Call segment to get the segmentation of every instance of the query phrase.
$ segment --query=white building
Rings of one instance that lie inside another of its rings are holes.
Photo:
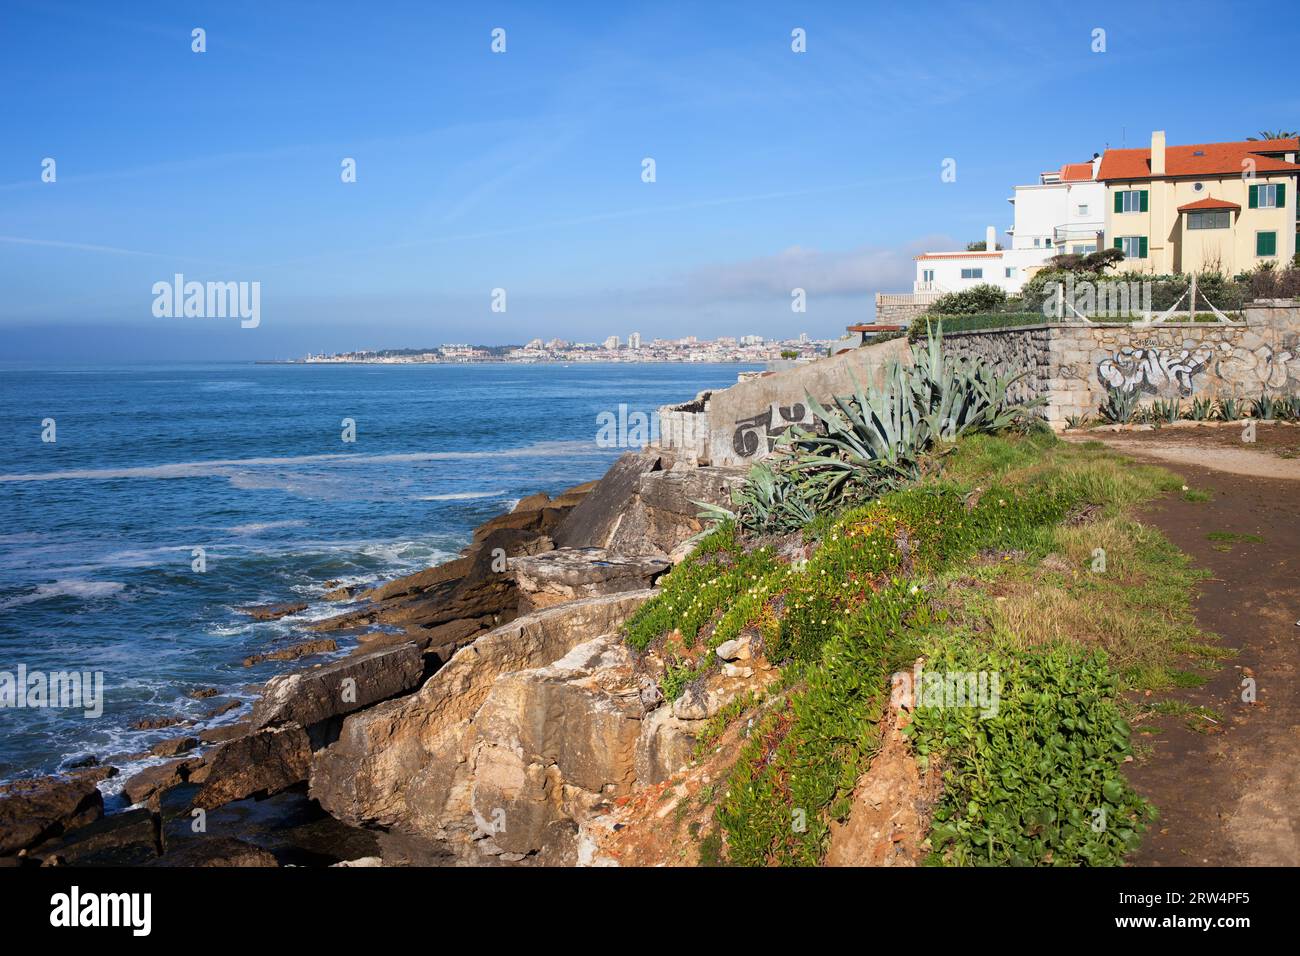
[[[616,335],[610,335],[604,342],[604,348],[608,350],[618,350],[620,343],[620,338]]]
[[[628,337],[628,349],[639,350],[641,347],[641,333],[634,331]]]
[[[1104,230],[1105,185],[1095,180],[1101,157],[1095,156],[1091,162],[1066,164],[1059,170],[1041,173],[1038,184],[1014,187],[1014,195],[1009,199],[1014,211],[1014,223],[1007,231],[1011,238],[1010,249],[997,250],[995,227],[987,227],[984,251],[927,252],[917,257],[914,293],[941,294],[968,289],[979,284],[991,284],[1014,294],[1051,257],[1064,253],[1085,253],[1098,251],[1098,234]]]

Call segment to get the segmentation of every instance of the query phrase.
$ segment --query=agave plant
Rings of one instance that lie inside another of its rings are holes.
[[[712,523],[735,521],[742,530],[750,534],[784,533],[798,529],[813,519],[818,512],[809,488],[797,482],[787,471],[775,469],[763,463],[755,463],[741,486],[733,491],[731,497],[735,510],[704,502],[695,501],[703,510],[696,516]]]
[[[1213,418],[1215,413],[1215,402],[1211,399],[1202,397],[1193,399],[1190,410],[1190,419],[1197,421],[1207,421]]]
[[[822,507],[844,497],[873,495],[903,479],[916,477],[921,456],[939,441],[951,441],[969,431],[996,431],[1020,421],[1029,410],[1045,403],[1045,399],[1014,403],[1008,390],[1028,372],[1000,377],[994,367],[979,360],[951,358],[942,349],[942,328],[927,329],[927,342],[913,347],[910,367],[894,361],[886,366],[881,385],[871,384],[864,390],[856,381],[852,395],[836,396],[828,408],[808,394],[806,401],[818,423],[818,430],[792,430],[789,442],[793,471],[814,490]]]
[[[1261,420],[1271,421],[1277,417],[1278,401],[1272,396],[1265,392],[1252,403],[1252,416]]]
[[[1220,398],[1218,402],[1219,410],[1219,416],[1222,421],[1236,421],[1242,417],[1241,412],[1242,411],[1240,403],[1235,397]]]
[[[1285,412],[1286,418],[1291,421],[1300,421],[1300,395],[1292,393],[1279,400]]]
[[[1107,421],[1118,424],[1124,424],[1132,421],[1138,409],[1138,393],[1136,389],[1127,390],[1108,387],[1107,392],[1107,400],[1100,407],[1101,414]]]
[[[1153,422],[1157,424],[1166,424],[1176,422],[1182,416],[1181,400],[1157,400],[1150,406],[1150,415]]]

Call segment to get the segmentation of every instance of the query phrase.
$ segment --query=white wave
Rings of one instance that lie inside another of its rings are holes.
[[[498,491],[486,491],[482,492],[464,492],[417,496],[416,500],[427,501],[451,501],[472,500],[499,497],[504,493]]]
[[[541,442],[519,448],[479,451],[413,452],[367,454],[331,453],[312,455],[215,460],[114,468],[70,469],[56,472],[0,474],[0,482],[23,482],[69,480],[109,480],[135,478],[165,479],[209,477],[232,478],[238,469],[263,466],[329,463],[339,465],[364,465],[429,461],[543,457],[606,456],[607,452],[590,441]]]
[[[233,534],[240,535],[250,535],[273,529],[293,527],[304,527],[308,523],[303,520],[282,520],[280,521],[256,522],[233,526],[225,530]]]
[[[84,600],[90,600],[110,597],[124,590],[126,586],[124,583],[107,581],[59,580],[51,583],[39,585],[30,593],[16,596],[0,604],[0,610],[57,597],[72,597]]]

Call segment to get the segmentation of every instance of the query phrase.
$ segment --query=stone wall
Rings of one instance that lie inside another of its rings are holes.
[[[907,326],[918,316],[922,314],[929,307],[929,303],[882,303],[877,305],[875,320],[877,324],[889,325],[894,324]]]
[[[1048,398],[1042,414],[1055,427],[1063,427],[1071,416],[1094,416],[1107,396],[1107,387],[1139,391],[1144,398],[1190,400],[1197,397],[1233,396],[1249,400],[1266,391],[1277,393],[1300,391],[1300,307],[1292,300],[1269,300],[1245,308],[1243,324],[1171,323],[1141,326],[1125,323],[1042,325],[985,331],[946,333],[946,348],[955,354],[978,356],[997,363],[1004,371],[1030,369],[1030,374],[1014,389],[1017,398]]]

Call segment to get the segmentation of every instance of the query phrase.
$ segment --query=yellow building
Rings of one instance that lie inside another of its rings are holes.
[[[1166,147],[1163,131],[1152,133],[1151,148],[1108,150],[1103,154],[1097,178],[1106,184],[1105,246],[1121,249],[1126,255],[1120,270],[1148,274],[1216,272],[1232,276],[1270,262],[1289,265],[1297,251],[1297,193],[1300,139],[1253,141]]]

